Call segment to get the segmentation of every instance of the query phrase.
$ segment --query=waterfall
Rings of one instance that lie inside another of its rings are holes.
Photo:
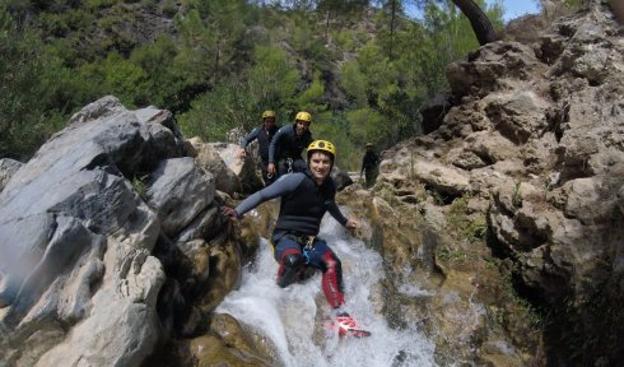
[[[384,276],[381,255],[366,247],[362,241],[352,238],[331,216],[324,216],[319,237],[324,238],[342,262],[346,300],[346,309],[366,329],[372,331],[372,336],[365,338],[340,338],[324,326],[324,320],[329,320],[330,311],[321,289],[321,272],[300,284],[294,284],[284,289],[278,287],[275,282],[277,267],[271,244],[263,238],[255,262],[244,269],[241,286],[238,290],[231,292],[217,308],[215,312],[230,314],[238,320],[271,340],[284,366],[312,367],[323,366],[377,366],[381,367],[418,366],[434,366],[434,345],[413,325],[397,330],[390,327],[381,311],[383,300],[381,281]]]

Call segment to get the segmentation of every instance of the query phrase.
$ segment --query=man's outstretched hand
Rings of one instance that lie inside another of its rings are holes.
[[[269,163],[267,167],[267,170],[268,174],[275,175],[276,173],[276,168],[274,163]]]
[[[223,206],[221,209],[221,213],[226,216],[230,219],[233,220],[237,220],[239,219],[239,215],[237,213],[234,208]]]
[[[359,221],[352,217],[353,218],[349,218],[346,223],[345,226],[348,230],[353,231],[358,228],[359,228],[360,224]]]

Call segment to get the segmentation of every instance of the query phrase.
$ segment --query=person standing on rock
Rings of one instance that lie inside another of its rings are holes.
[[[335,146],[330,142],[323,140],[315,140],[308,146],[307,155],[308,161],[306,171],[283,175],[273,184],[253,194],[243,201],[235,208],[223,207],[222,212],[232,219],[237,219],[263,202],[277,197],[281,198],[280,210],[271,240],[274,247],[274,255],[279,264],[277,284],[283,288],[304,278],[307,269],[312,268],[322,270],[322,287],[324,294],[336,317],[335,325],[340,335],[367,336],[371,334],[361,329],[343,308],[345,302],[343,288],[341,262],[324,240],[318,237],[321,221],[327,210],[339,223],[351,231],[359,227],[359,222],[354,218],[347,219],[341,212],[335,201],[336,187],[330,175],[336,156]]]
[[[278,130],[276,123],[276,113],[270,109],[262,113],[262,125],[254,129],[246,136],[241,140],[240,145],[242,149],[240,155],[241,157],[245,157],[247,153],[246,148],[252,142],[257,139],[259,147],[259,153],[261,160],[261,170],[264,183],[266,187],[273,182],[276,178],[275,174],[269,174],[268,170],[269,158],[269,146],[275,134]]]
[[[297,112],[294,124],[280,128],[273,138],[269,147],[269,156],[268,173],[280,176],[286,173],[297,172],[302,172],[306,170],[306,165],[301,156],[304,149],[311,143],[313,139],[309,129],[312,119],[311,114],[305,111]]]
[[[366,188],[373,186],[379,171],[378,168],[379,156],[373,151],[373,144],[367,142],[366,147],[366,152],[363,158],[361,171],[360,174],[361,179],[364,172],[366,179]]]

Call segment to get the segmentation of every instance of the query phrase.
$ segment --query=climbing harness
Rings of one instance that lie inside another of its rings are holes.
[[[310,264],[311,260],[310,261],[311,252],[313,251],[314,247],[315,236],[302,236],[298,239],[302,240],[301,243],[304,244],[303,249],[303,254],[305,261],[306,265]]]
[[[287,168],[288,166],[287,173],[292,173],[293,171],[293,159],[289,157],[287,159],[286,157]]]

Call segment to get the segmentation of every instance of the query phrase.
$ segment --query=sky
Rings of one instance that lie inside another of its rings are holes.
[[[504,19],[506,22],[510,20],[518,17],[525,14],[530,13],[539,13],[539,8],[536,0],[504,0],[502,1],[505,12],[504,13]],[[488,5],[497,2],[494,0],[487,0]]]
[[[487,4],[493,4],[500,1],[503,5],[504,11],[504,21],[507,22],[512,19],[516,18],[522,15],[529,13],[538,13],[539,11],[538,1],[534,0],[487,0]],[[418,18],[420,12],[417,8],[408,6],[407,10],[408,14],[413,14]]]

